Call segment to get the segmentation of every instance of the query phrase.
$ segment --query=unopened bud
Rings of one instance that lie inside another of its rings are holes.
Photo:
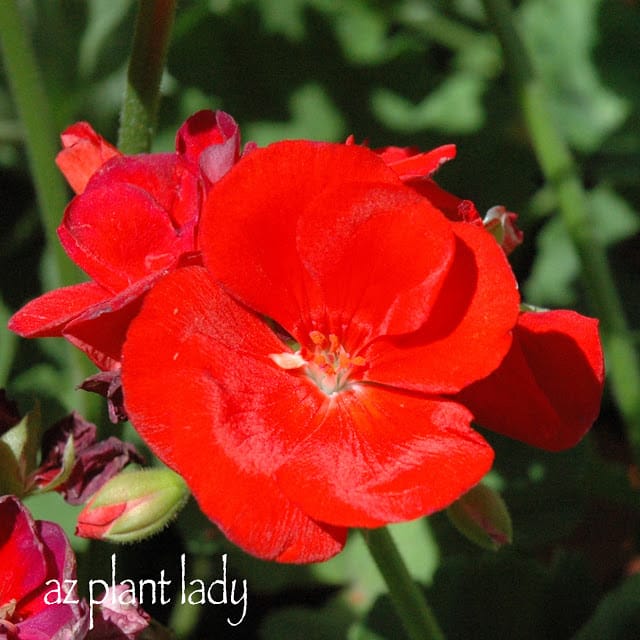
[[[492,234],[503,249],[507,256],[518,246],[523,242],[523,233],[517,226],[516,222],[518,215],[508,211],[502,206],[494,206],[488,210],[483,220],[483,224],[486,230]]]
[[[496,550],[502,546],[512,542],[512,522],[506,506],[500,495],[496,491],[480,483],[455,502],[446,510],[451,521],[460,532],[471,541],[483,548],[491,550]]]
[[[183,478],[167,468],[123,472],[112,478],[93,496],[79,515],[76,530],[77,536],[105,540],[113,542],[134,542],[150,536],[160,531],[174,518],[185,503],[189,493]]]

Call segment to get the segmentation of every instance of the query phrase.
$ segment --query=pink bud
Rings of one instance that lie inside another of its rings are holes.
[[[95,494],[78,516],[76,536],[99,539],[115,542],[131,542],[143,539],[158,532],[168,524],[183,506],[189,494],[186,484],[181,477],[168,469],[150,469],[122,473],[112,478]]]

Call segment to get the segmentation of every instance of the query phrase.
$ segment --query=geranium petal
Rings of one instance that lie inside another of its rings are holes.
[[[103,302],[111,297],[111,292],[94,282],[88,282],[53,290],[29,302],[11,317],[8,324],[9,329],[24,337],[60,337],[64,328],[69,322],[88,307]]]
[[[455,258],[427,323],[412,334],[375,340],[364,354],[369,365],[363,379],[428,393],[454,393],[470,383],[486,376],[497,367],[507,352],[511,343],[511,331],[517,320],[519,308],[519,297],[515,280],[502,250],[490,234],[471,225],[461,223],[453,226],[458,241]]]
[[[181,253],[192,248],[192,239],[180,237],[172,225],[168,215],[146,191],[129,184],[107,184],[101,187],[90,186],[81,196],[77,196],[68,206],[58,233],[67,255],[99,284],[115,293],[154,272],[160,271],[173,265]]]
[[[265,324],[232,300],[201,267],[187,267],[165,277],[149,294],[138,317],[131,324],[123,354],[123,383],[127,411],[137,429],[158,456],[185,478],[204,512],[239,546],[260,557],[301,562],[325,559],[341,550],[347,532],[313,521],[279,489],[271,474],[286,454],[284,436],[273,437],[290,426],[302,412],[313,415],[315,400],[296,378],[279,369],[267,356],[286,349]]]
[[[17,637],[38,640],[84,637],[88,621],[86,617],[86,605],[77,603],[78,594],[75,590],[70,596],[77,601],[73,604],[48,604],[43,597],[51,590],[51,581],[55,581],[65,593],[76,583],[76,568],[75,557],[63,530],[55,523],[33,520],[26,508],[13,496],[5,496],[0,499],[0,559],[3,569],[0,575],[0,601],[6,603],[16,600],[14,622],[17,627]]]
[[[110,188],[115,194],[121,186],[127,185],[137,187],[146,193],[161,208],[168,211],[172,208],[176,195],[174,185],[174,178],[178,157],[176,153],[163,152],[165,153],[144,154],[114,158],[104,165],[92,178],[87,189],[99,189]]]
[[[119,151],[101,136],[86,122],[78,122],[65,130],[61,135],[63,150],[56,156],[56,163],[75,193],[79,194],[83,192],[89,180],[100,167],[113,157],[121,155]]]
[[[570,311],[550,311],[539,313],[523,313],[518,320],[511,349],[498,369],[487,378],[472,385],[459,394],[458,399],[471,409],[477,421],[484,426],[507,436],[550,451],[562,450],[573,446],[583,437],[598,416],[604,376],[603,356],[598,335],[598,321]]]
[[[297,220],[313,199],[348,182],[374,182],[399,185],[401,180],[373,152],[361,147],[299,141],[285,141],[256,150],[245,156],[210,190],[203,209],[199,238],[206,265],[237,297],[254,309],[274,319],[290,331],[303,319],[317,294],[300,261],[296,247]],[[333,223],[332,211],[326,211],[326,236],[331,237]]]
[[[417,148],[391,146],[373,150],[404,180],[414,177],[428,177],[438,170],[441,165],[456,157],[456,146],[452,144],[447,144],[425,152],[420,152]]]
[[[426,321],[453,259],[455,247],[452,225],[425,200],[402,186],[365,183],[345,184],[338,189],[326,191],[312,202],[299,218],[297,238],[298,250],[305,268],[321,290],[322,308],[315,312],[316,319],[328,316],[328,331],[342,336],[344,342],[362,345],[378,335],[404,333],[415,330]]]
[[[20,601],[31,592],[40,586],[47,576],[47,565],[43,546],[36,534],[35,525],[30,515],[23,505],[14,496],[2,496],[0,500],[0,566],[4,568],[0,574],[0,601],[4,604],[14,599]]]
[[[193,164],[194,168],[200,168],[210,183],[214,183],[228,171],[240,155],[240,134],[238,125],[230,115],[222,111],[202,110],[191,116],[180,128],[176,137],[176,149],[183,160]]]
[[[369,385],[357,385],[352,389],[327,398],[324,411],[318,414],[306,438],[292,450],[289,460],[278,470],[277,477],[283,491],[315,518],[341,526],[376,527],[387,523],[413,519],[444,508],[477,483],[490,468],[494,453],[480,435],[469,427],[471,414],[460,405],[438,399],[430,399]]]
[[[189,244],[193,244],[193,234],[199,213],[202,197],[198,165],[193,161],[177,153],[156,153],[120,157],[109,162],[93,177],[89,185],[89,189],[110,189],[112,193],[117,194],[121,188],[127,185],[137,187],[147,194],[150,200],[165,212],[165,217],[169,220],[184,239],[188,239]]]
[[[158,272],[139,280],[119,293],[103,301],[88,307],[66,324],[61,334],[83,352],[103,371],[113,370],[119,366],[122,347],[130,322],[138,312],[145,294],[164,273]]]
[[[482,228],[482,219],[472,201],[463,199],[443,189],[435,182],[429,178],[410,178],[405,181],[405,184],[427,199],[434,207],[443,212],[446,217],[455,222],[460,222],[471,223]]]
[[[46,584],[46,579],[56,579],[63,588],[67,589],[72,582],[64,583],[76,577],[76,561],[72,548],[61,527],[56,523],[44,521],[35,521],[34,527],[38,540],[42,542],[43,554],[46,564],[46,574],[36,589],[31,592],[20,603],[20,613],[30,619],[33,624],[36,618],[40,618],[35,628],[48,628],[53,632],[72,618],[77,608],[66,605],[49,605],[44,600],[44,594],[51,589],[51,584]],[[76,591],[75,598],[79,597]]]

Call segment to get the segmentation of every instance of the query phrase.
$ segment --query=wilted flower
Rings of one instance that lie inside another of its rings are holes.
[[[136,640],[140,633],[149,626],[150,617],[130,595],[128,585],[120,584],[109,588],[97,600],[100,604],[95,606],[94,611],[91,617],[92,629],[87,640]]]
[[[84,503],[108,481],[131,462],[142,463],[143,459],[132,444],[124,442],[113,436],[101,441],[97,441],[97,426],[83,419],[78,413],[74,412],[45,431],[42,443],[42,459],[40,465],[33,475],[33,484],[40,489],[50,488],[62,494],[67,502],[75,505]],[[71,456],[66,464],[65,457],[71,446],[73,450]]]

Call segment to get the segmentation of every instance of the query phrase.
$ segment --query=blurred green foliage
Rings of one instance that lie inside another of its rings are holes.
[[[225,109],[239,121],[244,139],[264,144],[290,136],[341,141],[350,133],[374,146],[411,145],[426,149],[449,141],[458,144],[458,158],[437,174],[441,185],[476,202],[481,211],[500,203],[519,213],[526,241],[511,258],[527,302],[544,306],[570,306],[587,313],[577,256],[557,216],[555,198],[541,177],[508,84],[499,45],[488,29],[478,0],[182,0],[178,9],[165,78],[155,150],[172,149],[175,132],[186,116],[203,107]],[[640,497],[628,487],[622,464],[628,461],[616,409],[607,401],[591,441],[565,454],[544,454],[487,434],[498,453],[490,481],[502,491],[514,521],[514,547],[493,553],[474,549],[440,516],[394,528],[414,577],[425,586],[449,639],[481,638],[607,640],[640,638],[640,579],[626,576],[637,569]],[[522,0],[516,3],[519,24],[548,90],[555,120],[578,156],[595,232],[607,246],[633,329],[640,330],[640,48],[640,3],[635,0]],[[174,566],[182,550],[200,559],[228,553],[234,575],[248,578],[249,588],[248,620],[233,629],[213,606],[202,610],[188,637],[279,638],[378,640],[402,637],[382,585],[356,533],[344,553],[326,564],[307,567],[283,566],[252,559],[225,542],[191,504],[178,523],[159,538],[124,550],[104,544],[79,545],[82,576],[106,576],[109,555],[117,550],[122,577],[157,575],[158,566]],[[10,313],[46,288],[47,257],[24,152],[23,132],[0,66],[0,188],[2,195],[0,250],[0,380],[27,410],[39,398],[48,424],[73,407],[59,373],[68,364],[56,341],[18,341],[3,328]],[[115,143],[135,9],[133,0],[24,0],[24,10],[58,129],[84,119]],[[55,513],[57,495],[32,505],[38,515]],[[173,615],[168,608],[156,607],[151,613],[165,622]],[[74,515],[63,513],[68,527]]]

